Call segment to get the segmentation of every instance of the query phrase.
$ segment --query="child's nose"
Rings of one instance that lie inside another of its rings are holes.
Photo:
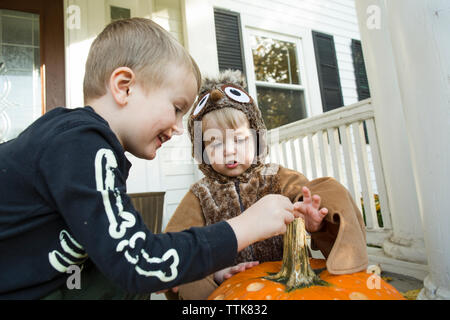
[[[182,135],[184,133],[184,129],[181,123],[181,126],[175,125],[173,128],[173,134],[176,135]]]
[[[232,155],[236,153],[236,147],[234,141],[227,141],[226,144],[224,152],[225,156],[228,155]]]
[[[178,120],[174,125],[172,128],[173,132],[173,134],[178,135],[182,135],[184,132],[183,123],[182,119],[178,119]]]

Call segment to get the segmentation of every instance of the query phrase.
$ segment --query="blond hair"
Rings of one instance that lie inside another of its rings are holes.
[[[99,98],[106,94],[107,83],[114,70],[120,67],[129,67],[136,75],[136,81],[147,90],[151,85],[158,86],[164,83],[165,71],[170,64],[176,63],[192,72],[196,79],[198,88],[201,84],[201,74],[196,63],[184,47],[167,31],[151,20],[142,18],[132,18],[112,22],[98,35],[91,46],[87,60],[83,88],[85,104],[92,99]]]
[[[249,122],[245,114],[241,111],[237,109],[229,107],[219,109],[215,110],[208,113],[202,118],[202,127],[205,128],[211,121],[215,121],[218,124],[225,129],[231,128],[232,129],[236,129],[241,126],[245,125],[249,126]]]

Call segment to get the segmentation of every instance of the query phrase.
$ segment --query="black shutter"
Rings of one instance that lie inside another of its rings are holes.
[[[358,40],[352,39],[352,51],[356,83],[357,87],[358,99],[359,101],[364,100],[370,97],[370,92],[364,60],[361,43],[362,42]],[[364,128],[366,143],[369,144],[368,132],[367,131],[366,123],[364,120]]]
[[[364,60],[361,43],[362,42],[358,40],[352,39],[352,50],[354,67],[358,96],[358,100],[360,101],[365,99],[370,98],[370,92]]]
[[[243,56],[240,17],[239,13],[231,12],[218,9],[214,9],[215,28],[217,45],[219,68],[220,71],[228,69],[240,69],[245,76],[245,65]]]
[[[325,112],[344,106],[339,73],[333,36],[313,31],[313,39],[315,51],[318,73],[322,99],[323,107],[323,111]]]

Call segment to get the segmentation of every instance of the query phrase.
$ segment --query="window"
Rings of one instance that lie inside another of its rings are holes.
[[[283,36],[273,36],[264,32],[254,30],[249,33],[253,58],[253,67],[255,75],[256,97],[268,130],[272,129],[307,117],[305,98],[305,88],[301,80],[305,78],[303,73],[304,69],[303,62],[300,58],[300,39]],[[221,71],[227,69],[239,69],[245,76],[246,71],[245,60],[243,55],[241,26],[239,13],[215,8],[214,15],[219,67]]]
[[[0,121],[0,143],[16,138],[20,133],[42,114],[41,72],[40,71],[41,59],[40,54],[41,50],[40,37],[40,18],[39,14],[10,10],[6,10],[0,9]]]
[[[123,8],[115,6],[110,6],[110,15],[111,21],[115,21],[123,19],[131,18],[131,10],[128,8]]]
[[[257,101],[268,129],[271,129],[306,118],[307,116],[305,101],[305,88],[302,84],[302,72],[303,68],[301,59],[299,59],[300,45],[300,41],[297,39],[274,37],[269,35],[252,32],[250,37],[257,95]]]
[[[106,15],[108,19],[109,17],[110,22],[128,18],[135,17],[138,11],[138,4],[137,0],[106,0],[105,3],[106,11]]]

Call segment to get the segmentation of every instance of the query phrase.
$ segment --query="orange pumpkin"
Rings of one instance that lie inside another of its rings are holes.
[[[284,238],[284,250],[283,261],[263,263],[245,271],[237,274],[225,281],[209,296],[208,300],[406,300],[394,287],[387,283],[378,275],[365,272],[361,272],[345,275],[332,275],[326,269],[325,260],[308,258],[307,251],[305,226],[303,219],[297,219],[290,224]]]

